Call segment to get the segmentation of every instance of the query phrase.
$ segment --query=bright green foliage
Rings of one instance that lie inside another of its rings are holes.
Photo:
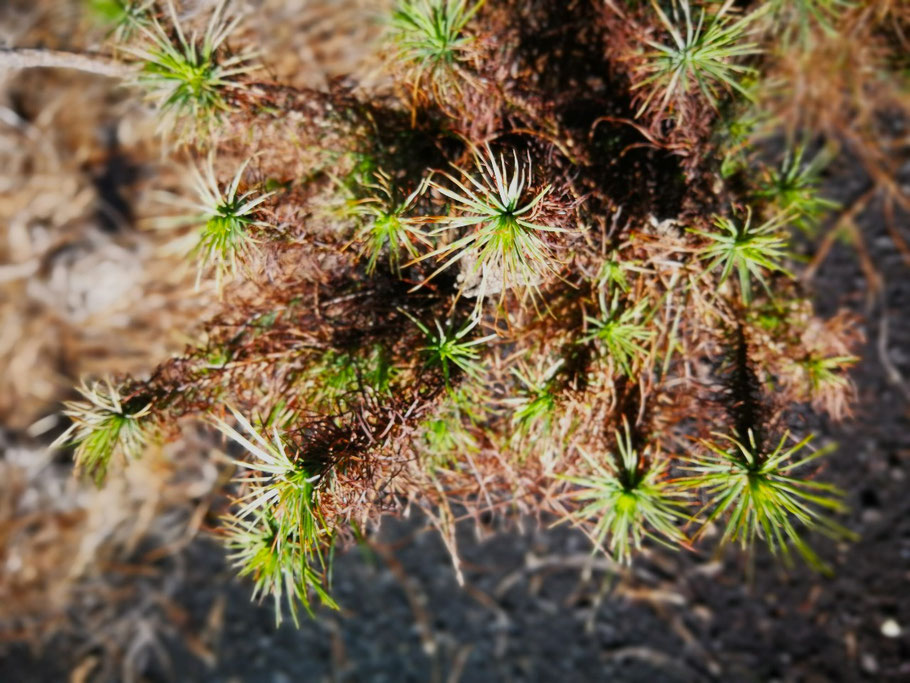
[[[633,446],[628,422],[624,422],[624,432],[615,431],[618,454],[606,453],[606,462],[601,462],[581,450],[581,455],[592,471],[588,476],[564,476],[563,478],[583,488],[573,494],[576,499],[586,504],[571,517],[578,522],[593,522],[592,536],[601,548],[609,536],[608,548],[610,555],[620,562],[629,563],[633,550],[639,550],[645,537],[664,543],[680,544],[686,540],[676,521],[686,517],[681,507],[680,492],[665,476],[669,461],[639,453]]]
[[[722,543],[739,541],[743,548],[753,546],[757,537],[763,539],[774,555],[781,554],[789,562],[791,545],[814,568],[827,572],[827,567],[800,536],[798,525],[811,529],[817,529],[833,538],[849,538],[852,534],[827,516],[823,510],[839,512],[846,509],[841,500],[842,493],[832,485],[793,477],[792,473],[828,453],[830,448],[803,454],[811,439],[811,435],[788,448],[789,433],[784,434],[774,451],[764,452],[755,442],[754,436],[750,431],[748,444],[726,435],[716,435],[727,444],[704,440],[700,442],[707,450],[688,459],[688,469],[696,473],[680,482],[688,488],[697,489],[708,498],[704,510],[711,510],[702,523],[707,524],[725,517]]]
[[[564,361],[560,359],[536,373],[525,367],[512,368],[512,373],[521,384],[520,394],[507,400],[507,405],[514,409],[512,421],[518,428],[520,434],[525,434],[535,428],[542,428],[543,432],[548,432],[556,411],[557,389],[554,385],[554,378]]]
[[[343,411],[350,407],[352,398],[368,391],[375,396],[388,395],[391,391],[393,382],[400,370],[394,366],[388,353],[380,344],[372,347],[349,353],[330,350],[321,355],[307,370],[306,375],[307,388],[303,390],[314,407],[331,411]]]
[[[604,289],[609,292],[613,287],[617,287],[623,292],[629,292],[629,285],[627,275],[627,271],[633,268],[626,262],[620,259],[615,252],[611,257],[603,262],[597,280],[598,287]]]
[[[334,609],[339,608],[325,589],[325,569],[314,567],[302,558],[303,551],[300,545],[281,538],[279,525],[268,511],[261,511],[247,518],[229,518],[225,520],[226,546],[229,552],[228,558],[237,569],[240,576],[251,576],[254,584],[253,599],[261,599],[268,594],[273,598],[277,625],[282,621],[282,600],[285,602],[295,624],[299,626],[298,604],[302,604],[309,615],[314,616],[308,591],[313,591],[324,605]]]
[[[780,263],[788,256],[788,240],[781,230],[787,217],[775,217],[756,227],[752,226],[752,214],[749,208],[744,221],[715,215],[714,224],[719,232],[690,231],[708,239],[710,243],[700,250],[701,259],[710,260],[705,272],[712,272],[721,266],[720,284],[724,283],[735,269],[738,276],[742,300],[747,304],[752,300],[752,278],[756,278],[771,295],[765,276],[766,271],[779,272],[792,276]]]
[[[322,547],[331,544],[331,530],[327,529],[318,512],[318,489],[323,475],[310,473],[299,460],[288,453],[277,427],[273,427],[271,441],[267,440],[236,410],[230,410],[246,434],[242,434],[221,419],[214,419],[215,426],[224,434],[242,446],[253,460],[233,460],[237,468],[252,470],[256,477],[239,476],[238,482],[249,487],[245,495],[236,502],[240,509],[228,520],[227,545],[232,552],[231,558],[240,569],[240,574],[253,576],[256,596],[271,594],[275,600],[276,622],[280,623],[282,596],[286,598],[293,620],[297,623],[297,601],[312,615],[309,592],[313,591],[325,606],[338,608],[324,588],[325,564]]]
[[[638,115],[650,108],[656,97],[660,97],[655,109],[662,113],[671,103],[678,102],[695,91],[699,92],[716,108],[721,90],[738,93],[749,99],[750,93],[741,83],[744,76],[754,74],[754,69],[735,61],[748,56],[761,52],[756,43],[747,41],[750,25],[758,14],[754,13],[736,20],[726,13],[732,3],[726,2],[716,14],[708,18],[703,8],[694,23],[688,0],[679,0],[670,18],[660,7],[656,0],[652,0],[653,7],[673,41],[668,44],[646,41],[656,51],[648,54],[642,70],[646,77],[636,84],[636,88],[647,87],[650,91],[639,110]]]
[[[396,58],[413,69],[415,88],[426,75],[431,79],[434,87],[444,89],[451,83],[457,83],[451,77],[456,66],[464,57],[474,39],[464,32],[466,26],[483,4],[483,0],[470,5],[467,0],[400,0],[392,18],[392,39],[396,47]]]
[[[833,209],[837,208],[838,204],[819,196],[820,175],[828,160],[826,155],[820,152],[808,164],[803,164],[804,146],[798,146],[793,153],[787,153],[779,169],[770,169],[760,186],[757,196],[772,204],[778,214],[789,216],[792,224],[807,232],[812,230],[824,214]]]
[[[483,373],[483,368],[478,361],[480,354],[478,347],[497,337],[495,334],[468,341],[461,340],[471,332],[478,322],[478,318],[473,318],[456,332],[454,325],[444,328],[437,318],[435,322],[436,331],[434,332],[410,314],[405,313],[426,336],[428,344],[420,349],[427,356],[429,365],[441,368],[447,387],[457,369],[474,379],[480,379]]]
[[[210,155],[203,169],[193,168],[198,201],[193,206],[201,211],[201,218],[205,221],[201,228],[199,241],[194,251],[200,258],[197,280],[197,286],[208,265],[214,264],[216,277],[216,288],[220,290],[225,274],[233,276],[236,272],[238,259],[249,255],[255,245],[249,231],[254,227],[265,227],[269,224],[255,218],[259,206],[274,193],[260,193],[253,189],[238,195],[239,185],[249,160],[241,165],[228,187],[222,190],[215,177],[213,159]]]
[[[476,175],[460,169],[461,179],[444,174],[457,190],[432,181],[428,184],[453,202],[457,213],[443,219],[443,225],[437,232],[468,229],[468,233],[421,258],[435,257],[446,262],[429,277],[432,277],[465,258],[473,276],[479,274],[480,280],[475,292],[479,307],[486,294],[514,287],[534,288],[546,276],[556,271],[554,256],[544,237],[545,233],[564,232],[561,228],[534,222],[543,198],[551,191],[547,185],[535,195],[530,193],[533,183],[531,164],[523,165],[514,152],[511,177],[502,155],[498,160],[488,146],[484,155],[475,152]]]
[[[132,411],[126,408],[117,389],[108,381],[104,387],[99,382],[90,387],[84,384],[78,390],[85,400],[66,402],[64,413],[73,423],[54,443],[53,448],[66,445],[75,447],[75,460],[77,468],[88,473],[99,485],[104,481],[111,459],[117,451],[129,458],[138,458],[147,444],[155,425],[148,419],[151,408],[150,403]]]
[[[629,307],[623,305],[618,292],[614,294],[608,305],[605,290],[600,290],[599,299],[600,313],[599,317],[585,316],[585,321],[591,330],[581,339],[581,343],[594,341],[607,356],[627,375],[631,375],[640,362],[648,356],[648,350],[642,345],[653,337],[653,332],[643,323],[648,305],[647,299],[640,300],[635,306]]]
[[[226,97],[229,91],[243,88],[236,78],[252,70],[250,53],[228,54],[223,43],[240,22],[240,16],[228,19],[226,15],[230,0],[221,0],[214,9],[204,34],[200,37],[195,33],[187,37],[180,25],[173,1],[167,3],[173,25],[172,36],[154,16],[149,25],[139,23],[138,27],[148,40],[148,44],[142,48],[124,47],[126,51],[140,60],[142,69],[136,78],[137,85],[144,89],[161,114],[160,131],[180,130],[192,137],[206,136],[222,113],[231,110]]]
[[[133,0],[89,0],[89,9],[98,19],[111,27],[111,33],[117,42],[128,40],[139,26],[148,24],[150,15],[149,10],[152,4],[152,0],[137,1]]]
[[[816,393],[829,387],[849,387],[849,380],[844,372],[847,367],[856,363],[859,359],[853,356],[837,356],[827,357],[811,354],[795,362],[804,372],[809,383],[810,391]]]
[[[351,202],[348,207],[348,211],[362,220],[363,224],[357,231],[354,240],[361,245],[361,254],[367,257],[367,273],[372,274],[382,253],[387,252],[389,266],[394,273],[400,275],[402,251],[415,260],[419,255],[416,244],[431,245],[430,241],[413,222],[406,217],[407,212],[412,208],[417,199],[425,190],[424,184],[404,199],[399,199],[388,175],[381,171],[376,171],[376,183],[365,184],[363,188],[375,192],[376,196]]]

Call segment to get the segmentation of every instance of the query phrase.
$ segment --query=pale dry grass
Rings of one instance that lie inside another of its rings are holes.
[[[248,22],[258,45],[268,45],[267,54],[263,56],[265,71],[278,82],[299,87],[325,89],[336,79],[344,77],[346,83],[374,90],[385,79],[374,56],[384,28],[382,23],[394,0],[325,0],[318,2],[310,0],[257,0],[250,5],[255,7],[256,22]]]
[[[93,489],[70,476],[70,465],[59,463],[43,449],[4,442],[4,456],[0,463],[0,620],[0,632],[5,639],[26,638],[43,641],[67,625],[67,614],[91,597],[108,603],[96,620],[99,625],[126,606],[120,604],[125,599],[136,599],[135,588],[118,597],[108,581],[135,573],[156,574],[155,562],[181,549],[194,537],[218,479],[217,467],[204,459],[201,444],[195,455],[175,457],[174,449],[154,449],[131,467],[118,470],[104,489]]]
[[[135,468],[117,469],[109,487],[102,490],[72,476],[72,464],[46,449],[47,433],[57,428],[59,406],[80,376],[144,370],[161,354],[179,350],[183,342],[169,331],[191,323],[205,302],[192,296],[192,269],[182,265],[183,256],[166,250],[172,235],[144,228],[143,218],[155,210],[151,191],[159,174],[158,144],[152,137],[155,124],[146,111],[129,104],[113,80],[68,71],[32,70],[0,73],[0,515],[0,631],[3,639],[47,643],[54,635],[68,632],[79,642],[91,642],[106,654],[95,667],[115,666],[130,649],[148,650],[138,639],[149,621],[160,618],[156,601],[167,592],[151,561],[149,551],[166,558],[194,536],[218,473],[201,459],[202,449],[177,460],[171,452],[150,452]],[[70,48],[60,30],[79,26],[74,3],[47,2],[5,13],[0,29],[4,40],[12,45],[46,44]]]
[[[116,467],[103,490],[73,476],[71,463],[46,448],[52,434],[63,426],[57,415],[81,377],[145,372],[180,349],[218,300],[212,286],[194,290],[195,264],[186,256],[193,239],[190,228],[174,229],[155,219],[173,212],[161,199],[162,192],[188,195],[190,184],[186,167],[165,162],[153,115],[112,80],[66,70],[0,71],[0,639],[44,643],[64,632],[81,644],[100,648],[104,656],[83,662],[80,676],[127,679],[158,646],[156,633],[180,577],[159,566],[194,539],[220,480],[205,441],[182,441],[152,450],[130,468]],[[362,17],[382,8],[365,0],[336,3],[263,1],[246,3],[257,19],[246,24],[273,57],[260,76],[276,76],[296,85],[324,88],[341,73],[359,73],[368,81],[372,68],[365,58],[381,28]],[[101,49],[76,0],[12,1],[0,13],[0,44],[68,49]],[[207,7],[200,2],[185,4],[188,15]]]
[[[0,325],[0,364],[6,369],[0,378],[0,423],[21,430],[49,411],[72,384],[72,379],[86,373],[139,371],[160,354],[179,349],[179,342],[166,332],[196,314],[187,296],[192,284],[189,269],[180,267],[180,256],[163,252],[172,236],[158,231],[140,230],[142,216],[154,211],[149,179],[157,172],[151,123],[143,112],[127,106],[109,80],[69,73],[27,72],[7,77],[0,111],[4,114],[0,129],[0,224],[5,228],[0,236]]]

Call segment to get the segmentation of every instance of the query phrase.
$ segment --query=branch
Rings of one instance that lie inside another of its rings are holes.
[[[114,78],[124,78],[131,72],[131,68],[127,65],[110,58],[101,55],[77,53],[47,49],[25,48],[12,48],[0,47],[0,71],[7,69],[42,68],[61,68],[72,69]]]

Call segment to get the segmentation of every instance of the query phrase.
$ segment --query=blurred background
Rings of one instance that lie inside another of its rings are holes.
[[[387,520],[377,536],[336,559],[334,591],[343,611],[275,629],[272,608],[249,602],[250,585],[234,578],[207,526],[224,478],[210,456],[213,437],[189,432],[112,477],[103,490],[74,477],[68,455],[47,448],[66,426],[58,411],[83,376],[147,371],[189,341],[184,335],[218,302],[193,288],[194,270],[177,233],[160,228],[161,193],[185,183],[181,167],[163,156],[153,116],[113,80],[68,70],[0,71],[0,681],[891,681],[910,680],[910,446],[910,267],[893,230],[910,240],[910,217],[900,213],[886,226],[887,199],[847,151],[828,166],[824,193],[843,207],[827,224],[847,218],[862,237],[862,252],[846,240],[830,240],[809,285],[823,316],[846,307],[863,317],[866,342],[854,375],[859,397],[853,419],[836,426],[812,423],[826,440],[839,443],[826,478],[847,490],[852,511],[845,523],[862,536],[856,544],[819,546],[837,571],[829,580],[799,566],[787,574],[761,553],[751,569],[734,550],[722,556],[651,550],[628,571],[590,554],[586,540],[568,528],[540,529],[532,523],[462,530],[467,586],[458,586],[444,545],[421,519]],[[373,58],[382,0],[256,0],[246,26],[262,47],[269,76],[291,84],[321,87],[341,76],[360,86],[379,78]],[[81,0],[0,0],[0,45],[96,51],[105,34],[96,14]],[[910,193],[907,119],[893,115],[896,184]]]

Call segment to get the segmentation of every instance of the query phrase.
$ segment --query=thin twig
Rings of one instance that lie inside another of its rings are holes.
[[[132,70],[130,66],[106,56],[87,53],[78,53],[47,49],[35,48],[14,48],[0,47],[0,71],[7,69],[46,68],[59,68],[72,69],[114,78],[123,78],[129,75]]]
[[[877,345],[877,351],[882,365],[885,370],[888,381],[899,390],[908,401],[910,401],[910,388],[906,383],[901,373],[890,357],[888,349],[889,333],[889,317],[883,300],[882,305],[883,309],[879,321],[879,333]]]
[[[855,219],[858,214],[866,208],[880,187],[873,182],[868,188],[849,202],[842,210],[839,216],[832,222],[811,261],[801,276],[803,281],[808,282],[814,277],[821,264],[825,260],[843,228]]]

